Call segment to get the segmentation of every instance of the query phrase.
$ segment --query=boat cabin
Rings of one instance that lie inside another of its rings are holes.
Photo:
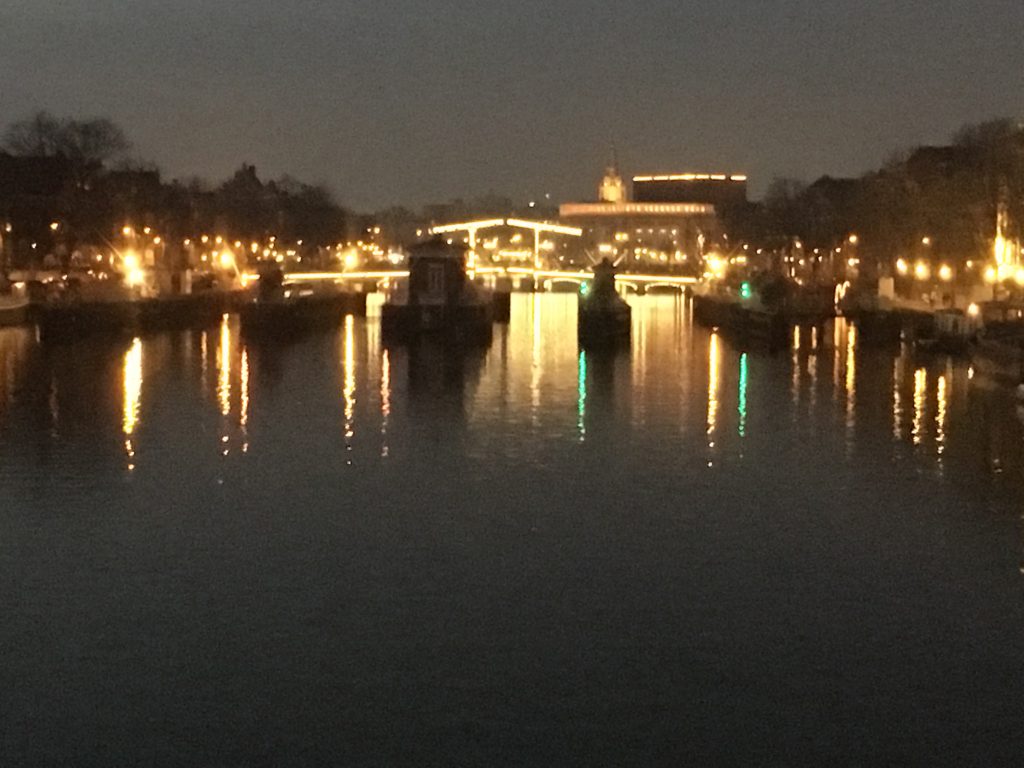
[[[467,281],[466,266],[468,248],[460,244],[451,244],[439,237],[412,246],[409,255],[408,303],[412,305],[427,306],[452,306],[458,304]]]

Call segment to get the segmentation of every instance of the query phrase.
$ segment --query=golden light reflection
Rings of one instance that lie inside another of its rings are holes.
[[[921,445],[924,435],[924,420],[926,404],[927,384],[927,372],[925,368],[920,368],[915,372],[914,411],[912,437],[914,445]]]
[[[354,320],[352,315],[348,315],[345,319],[344,358],[344,387],[343,391],[344,405],[344,434],[346,451],[350,453],[352,449],[352,439],[354,435],[354,420],[356,400],[355,355]],[[346,463],[351,464],[351,456],[349,456]]]
[[[240,367],[240,402],[239,425],[243,438],[242,452],[247,454],[249,446],[247,429],[249,420],[249,381],[250,377],[249,366],[248,350],[243,347],[241,356]]]
[[[381,458],[387,458],[389,454],[389,448],[387,434],[391,410],[391,371],[389,351],[384,349],[382,361],[380,398],[381,396],[381,433],[382,441]]]
[[[139,338],[135,338],[131,346],[125,355],[123,369],[123,410],[122,429],[125,439],[125,449],[128,460],[128,470],[132,472],[135,468],[135,450],[133,438],[138,424],[143,376],[142,343]]]
[[[231,332],[229,322],[229,315],[225,314],[222,319],[218,355],[218,381],[217,392],[221,413],[224,417],[230,414],[231,406]]]
[[[715,437],[719,407],[720,367],[720,343],[717,333],[712,333],[709,342],[709,372],[707,414],[707,428],[708,448],[715,448]],[[708,467],[712,466],[713,462],[709,460]]]
[[[847,351],[845,385],[846,393],[846,427],[851,430],[855,424],[856,376],[856,362],[857,330],[853,325],[847,323]]]
[[[937,387],[937,407],[935,420],[936,428],[936,438],[937,452],[940,464],[945,453],[948,418],[949,388],[947,381],[947,377],[944,375],[939,377]]]

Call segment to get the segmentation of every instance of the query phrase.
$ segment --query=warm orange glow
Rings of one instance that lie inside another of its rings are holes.
[[[231,335],[229,321],[229,317],[226,313],[222,319],[220,337],[220,344],[218,352],[218,384],[217,391],[221,414],[225,416],[230,415],[231,403],[231,388],[230,384],[231,370]]]

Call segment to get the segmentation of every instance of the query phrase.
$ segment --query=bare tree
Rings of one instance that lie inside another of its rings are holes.
[[[16,155],[49,156],[61,155],[76,163],[84,165],[106,162],[128,150],[131,145],[121,128],[107,118],[83,120],[57,118],[45,111],[40,111],[31,117],[11,124],[4,133],[2,143],[4,149]]]

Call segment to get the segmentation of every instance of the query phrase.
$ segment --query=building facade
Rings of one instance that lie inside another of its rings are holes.
[[[599,187],[598,202],[567,202],[560,207],[560,218],[566,224],[584,229],[583,245],[591,259],[607,257],[629,270],[699,274],[705,254],[717,247],[722,234],[716,207],[739,199],[746,200],[746,177],[703,174],[643,176],[634,177],[632,200],[626,192],[626,186],[615,164],[606,171]]]

